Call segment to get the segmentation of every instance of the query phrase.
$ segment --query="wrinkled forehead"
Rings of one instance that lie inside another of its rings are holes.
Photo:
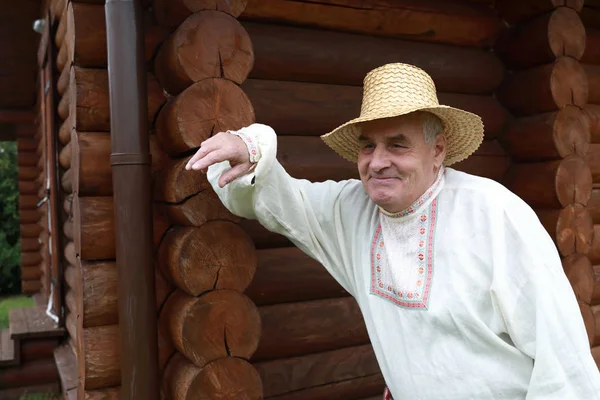
[[[357,125],[358,133],[360,138],[374,140],[394,137],[400,135],[410,138],[423,135],[423,126],[421,118],[421,113],[416,112],[392,118],[385,118],[371,121],[363,122]]]

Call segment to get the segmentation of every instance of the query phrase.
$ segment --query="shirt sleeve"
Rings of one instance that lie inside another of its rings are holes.
[[[260,152],[260,158],[252,172],[238,178],[223,188],[218,187],[218,180],[221,174],[231,166],[227,161],[209,167],[207,175],[213,188],[227,209],[235,215],[248,219],[255,219],[268,230],[284,235],[308,255],[320,262],[349,293],[354,294],[354,278],[351,266],[351,245],[353,233],[344,214],[346,209],[353,206],[359,207],[360,197],[359,182],[351,180],[338,182],[330,181],[316,183],[291,177],[276,159],[277,143],[276,133],[269,127],[261,124],[254,124],[242,129],[244,136],[255,142]]]
[[[572,288],[563,270],[561,260],[556,247],[532,210],[527,205],[514,202],[510,210],[505,213],[506,225],[505,235],[506,268],[501,268],[503,277],[496,279],[494,290],[511,339],[518,349],[533,359],[533,369],[526,399],[531,400],[575,399],[582,400],[600,399],[600,374],[591,354],[590,345],[579,306]]]

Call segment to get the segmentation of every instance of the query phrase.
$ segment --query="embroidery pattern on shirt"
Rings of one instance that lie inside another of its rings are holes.
[[[393,274],[387,258],[381,223],[377,228],[373,238],[371,252],[371,293],[388,300],[402,307],[413,309],[427,309],[433,275],[433,250],[437,213],[437,197],[431,203],[418,217],[418,236],[417,243],[418,249],[414,260],[409,261],[409,265],[398,265],[397,268],[415,268],[414,273],[415,278],[410,282],[402,282],[403,288],[399,287],[397,282],[392,281]]]
[[[257,163],[260,157],[260,153],[257,145],[250,135],[247,134],[241,130],[239,131],[227,131],[230,133],[240,137],[245,143],[247,147],[249,154],[251,163]]]

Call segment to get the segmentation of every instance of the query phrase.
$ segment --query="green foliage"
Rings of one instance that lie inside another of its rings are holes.
[[[58,400],[61,398],[57,395],[59,394],[51,393],[32,393],[34,394],[29,394],[21,396],[19,400]]]
[[[34,306],[34,302],[32,298],[24,295],[14,296],[4,298],[0,298],[0,329],[9,328],[8,314],[8,310],[14,308],[29,307]]]
[[[20,292],[20,270],[19,266],[20,258],[20,243],[18,205],[18,175],[16,142],[0,142],[0,220],[1,224],[0,233],[0,294],[8,294]]]

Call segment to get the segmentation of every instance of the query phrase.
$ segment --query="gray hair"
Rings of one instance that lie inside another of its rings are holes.
[[[429,112],[421,112],[421,120],[423,125],[424,137],[425,143],[429,145],[429,146],[433,146],[438,136],[443,130],[443,124],[439,117]]]

